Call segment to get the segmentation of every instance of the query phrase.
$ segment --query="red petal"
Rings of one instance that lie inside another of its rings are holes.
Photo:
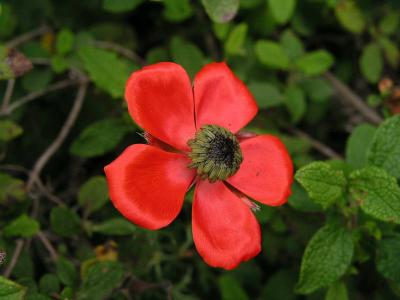
[[[137,124],[139,125],[152,135],[172,146],[179,149],[185,150],[189,149],[186,143],[195,133],[193,93],[189,77],[183,68],[175,63],[164,62],[145,67],[133,73],[130,77],[126,86],[125,97],[127,101],[130,114]]]
[[[253,119],[259,109],[252,95],[242,81],[236,77],[225,63],[212,63],[205,66],[196,76],[194,82],[194,92],[197,129],[206,124],[213,124],[221,126],[228,129],[232,132],[237,132]]]
[[[256,137],[247,139],[240,143],[243,156],[243,162],[238,172],[226,181],[245,194],[264,204],[274,206],[278,206],[284,204],[290,194],[290,187],[293,180],[293,167],[291,159],[283,143],[276,137],[269,135],[261,135]]]
[[[183,203],[185,193],[193,180],[195,172],[187,168],[189,161],[185,156],[175,153],[170,153],[148,145],[137,144],[129,147],[114,161],[105,167],[105,171],[109,188],[110,197],[114,205],[127,219],[136,224],[149,229],[158,229],[166,226],[174,220],[180,211]]]
[[[256,256],[261,251],[261,245],[260,228],[253,214],[247,205],[233,193],[221,182],[212,184],[207,181],[200,181],[195,188],[195,192],[194,201],[192,209],[193,234],[194,242],[199,253],[209,265],[226,269],[233,269],[240,263]]]

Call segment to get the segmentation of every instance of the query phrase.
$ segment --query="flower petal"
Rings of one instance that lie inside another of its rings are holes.
[[[187,141],[194,136],[196,130],[194,120],[194,106],[193,93],[189,77],[184,69],[175,63],[164,62],[145,67],[140,70],[133,73],[127,82],[125,95],[128,105],[129,112],[134,121],[152,135],[177,149],[188,150]]]
[[[195,172],[187,168],[189,162],[187,158],[180,154],[167,152],[152,146],[140,144],[136,144],[129,147],[114,161],[105,167],[105,171],[109,188],[110,197],[115,207],[128,219],[132,222],[140,226],[150,229],[158,229],[166,226],[174,220],[180,211],[184,200],[184,196],[193,180]]]
[[[205,66],[196,76],[194,80],[194,93],[197,128],[207,124],[212,124],[221,126],[235,133],[242,128],[253,119],[257,112],[258,108],[254,98],[242,81],[236,77],[225,63],[212,63]]]
[[[273,206],[278,206],[284,204],[290,194],[290,189],[293,179],[293,167],[291,159],[283,143],[278,138],[271,135],[262,135],[252,138],[246,139],[240,143],[243,156],[243,161],[237,173],[231,177],[227,179],[227,182],[245,194],[262,203]]]
[[[255,217],[247,205],[231,191],[221,182],[211,184],[207,181],[199,181],[195,189],[194,203],[192,209],[193,234],[194,242],[199,253],[209,265],[226,269],[233,269],[240,263],[249,259],[257,255],[261,249],[261,244],[260,227]]]

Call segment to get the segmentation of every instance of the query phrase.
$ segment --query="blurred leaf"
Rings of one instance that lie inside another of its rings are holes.
[[[172,38],[170,45],[171,55],[174,61],[182,66],[187,72],[192,79],[196,73],[201,69],[205,62],[205,58],[203,54],[199,48],[193,44],[177,36]]]
[[[26,292],[26,288],[10,280],[9,280],[2,276],[0,276],[0,299],[5,300],[21,300],[25,299]]]
[[[286,30],[281,36],[280,42],[284,50],[288,56],[291,60],[295,59],[303,55],[304,53],[304,46],[301,40],[290,30]]]
[[[163,4],[165,5],[164,14],[165,18],[170,21],[175,22],[180,22],[188,18],[193,14],[192,7],[189,0],[163,0]]]
[[[115,53],[105,50],[99,49],[92,47],[81,47],[78,52],[79,56],[83,63],[85,70],[88,72],[90,77],[98,87],[108,92],[112,97],[117,98],[122,97],[124,93],[125,84],[129,76],[129,67],[125,60],[119,59]]]
[[[383,60],[381,51],[379,47],[376,43],[371,43],[364,47],[359,61],[360,67],[361,72],[366,79],[371,83],[375,83],[381,78],[381,74],[383,69]]]
[[[70,147],[70,153],[83,157],[91,157],[100,156],[114,149],[121,141],[125,135],[127,133],[132,130],[122,119],[110,119],[105,119],[93,123],[84,129]]]
[[[312,212],[321,211],[322,207],[311,200],[308,195],[306,191],[299,183],[295,182],[294,182],[291,187],[291,191],[292,193],[288,199],[288,202],[290,206],[297,210],[304,212]]]
[[[232,276],[228,274],[227,274],[220,276],[218,279],[218,286],[220,291],[221,297],[222,300],[248,300],[249,298],[245,291],[241,286],[239,282]]]
[[[380,167],[384,169],[391,175],[397,178],[400,178],[400,134],[399,136],[400,129],[400,116],[394,116],[384,121],[378,128],[375,134],[367,154],[367,158],[369,163],[376,166]]]
[[[332,55],[328,52],[324,50],[317,50],[308,53],[301,57],[296,60],[296,64],[297,68],[305,74],[310,76],[319,75],[323,73],[329,69],[334,63],[334,59]]]
[[[280,24],[284,24],[290,20],[294,12],[296,5],[296,0],[268,0],[269,7],[275,20]]]
[[[82,300],[103,299],[108,298],[114,289],[118,287],[121,283],[123,279],[123,269],[122,265],[118,262],[114,261],[101,261],[94,264],[87,272],[83,279],[82,285],[78,293],[77,299]]]
[[[77,274],[75,266],[69,261],[66,258],[60,257],[57,262],[56,265],[56,272],[58,277],[63,284],[70,287],[74,286],[77,280]]]
[[[354,249],[351,233],[343,228],[339,228],[330,225],[326,225],[319,230],[312,238],[309,242],[306,248],[302,259],[300,277],[296,290],[302,294],[308,294],[313,292],[320,288],[328,286],[338,280],[347,270],[350,266],[353,255]]]
[[[53,55],[51,59],[51,64],[52,70],[56,73],[62,73],[69,69],[69,63],[66,59],[66,58],[60,55]]]
[[[81,187],[79,191],[78,198],[79,204],[85,208],[88,214],[92,213],[102,208],[108,201],[108,188],[106,180],[104,176],[94,176],[85,182]]]
[[[213,29],[214,33],[219,40],[223,41],[227,38],[228,34],[229,33],[232,26],[231,25],[233,24],[229,23],[213,23]]]
[[[319,204],[325,209],[334,203],[338,198],[342,196],[346,184],[346,180],[342,171],[334,170],[327,164],[323,162],[314,162],[298,170],[295,175],[295,179],[305,188],[312,200]]]
[[[159,62],[168,61],[169,59],[170,61],[169,56],[167,49],[162,47],[155,47],[148,51],[146,55],[146,60],[148,63],[149,64],[153,64]]]
[[[343,282],[339,281],[331,285],[328,290],[326,295],[325,300],[349,300],[346,286]]]
[[[23,129],[17,124],[10,120],[0,120],[0,142],[7,142],[19,136],[23,133]]]
[[[398,48],[396,44],[387,38],[383,37],[379,39],[379,43],[382,48],[383,51],[386,59],[390,66],[394,68],[397,68],[399,64],[400,58],[400,53]]]
[[[116,236],[130,235],[134,233],[137,229],[135,225],[128,221],[123,218],[113,218],[99,224],[95,224],[91,227],[92,231],[108,235],[118,235]]]
[[[365,213],[382,221],[400,224],[400,187],[398,186],[396,178],[389,175],[385,170],[375,167],[367,167],[361,170],[357,170],[350,174],[350,192],[355,201],[359,202],[360,207]]]
[[[39,282],[40,290],[43,293],[49,295],[58,293],[60,290],[60,283],[58,278],[56,275],[49,273],[48,273],[41,277],[41,278]]]
[[[360,33],[364,30],[365,26],[365,22],[364,17],[362,13],[355,3],[354,1],[340,1],[338,5],[335,8],[335,13],[338,20],[341,25],[347,30],[353,33]]]
[[[63,28],[57,35],[56,42],[56,48],[58,53],[63,55],[69,53],[72,49],[74,45],[74,35],[72,31],[67,28]]]
[[[395,11],[390,11],[386,14],[384,15],[379,24],[379,29],[384,33],[388,35],[395,33],[397,31],[400,21],[400,15],[398,11],[394,10]]]
[[[396,237],[384,239],[378,242],[376,261],[377,269],[385,278],[392,280],[398,283],[400,282],[400,262],[398,258],[400,251],[400,237],[396,235]]]
[[[261,63],[266,66],[273,69],[280,69],[284,70],[288,69],[289,65],[289,58],[282,46],[276,42],[269,40],[260,40],[256,42],[255,47],[256,54]]]
[[[234,18],[238,10],[239,6],[239,0],[202,0],[202,3],[208,16],[215,22],[220,23],[224,23],[228,22]]]
[[[3,230],[3,234],[7,237],[31,237],[35,235],[40,229],[40,224],[34,219],[33,219],[25,214],[22,214],[22,215],[12,221],[6,226],[5,226]]]
[[[272,84],[268,83],[258,82],[251,82],[248,86],[249,89],[254,96],[260,109],[278,106],[283,103],[283,97],[277,87]]]
[[[34,70],[22,77],[22,85],[26,91],[30,92],[34,92],[46,88],[47,86],[51,81],[53,77],[53,74],[50,69],[43,69],[41,70]]]
[[[353,130],[350,136],[347,141],[346,148],[346,162],[350,165],[355,169],[361,168],[365,166],[367,162],[367,151],[372,141],[376,128],[369,124],[360,124]]]
[[[110,12],[114,13],[118,13],[130,11],[134,10],[137,6],[141,4],[145,0],[103,0],[103,9]]]
[[[12,6],[10,4],[6,3],[2,2],[4,3],[0,3],[0,37],[8,37],[13,34],[18,22],[17,16],[16,16]]]
[[[17,200],[21,200],[25,198],[25,194],[24,183],[22,180],[15,178],[5,173],[0,172],[0,204],[5,202],[9,197],[16,198]]]
[[[69,237],[73,235],[78,233],[80,228],[80,220],[78,215],[73,211],[67,208],[63,207],[56,207],[51,210],[50,219],[51,227],[52,231],[58,235],[64,237]]]
[[[275,300],[295,300],[296,296],[293,291],[295,286],[296,280],[294,273],[290,270],[280,270],[269,277],[267,282],[264,286],[262,290],[260,299]]]
[[[245,23],[241,23],[233,27],[233,28],[230,32],[224,46],[225,52],[229,55],[241,55],[245,54],[245,51],[243,47],[245,42],[248,29],[248,25]]]
[[[302,89],[296,86],[290,86],[286,89],[285,94],[285,103],[288,110],[291,116],[292,121],[295,123],[299,122],[302,118],[306,111],[306,104],[305,97],[304,93]]]
[[[333,90],[330,84],[325,80],[321,78],[309,78],[302,82],[302,84],[309,98],[314,102],[320,103],[322,102],[326,102],[329,97],[331,97],[333,93]]]

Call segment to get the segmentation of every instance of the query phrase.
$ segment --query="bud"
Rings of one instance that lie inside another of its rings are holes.
[[[31,70],[33,66],[31,62],[27,57],[17,50],[13,48],[9,49],[3,46],[0,46],[0,80],[5,80],[14,78],[22,75],[26,73]]]

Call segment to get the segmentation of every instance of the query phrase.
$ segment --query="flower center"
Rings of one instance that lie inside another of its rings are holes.
[[[218,180],[224,180],[233,175],[237,172],[242,162],[242,154],[238,140],[233,133],[222,127],[215,125],[204,125],[196,133],[194,139],[189,140],[188,144],[191,149],[189,156],[192,162],[189,166],[191,168],[196,168],[199,176],[203,179],[207,178],[210,182],[214,182]]]

